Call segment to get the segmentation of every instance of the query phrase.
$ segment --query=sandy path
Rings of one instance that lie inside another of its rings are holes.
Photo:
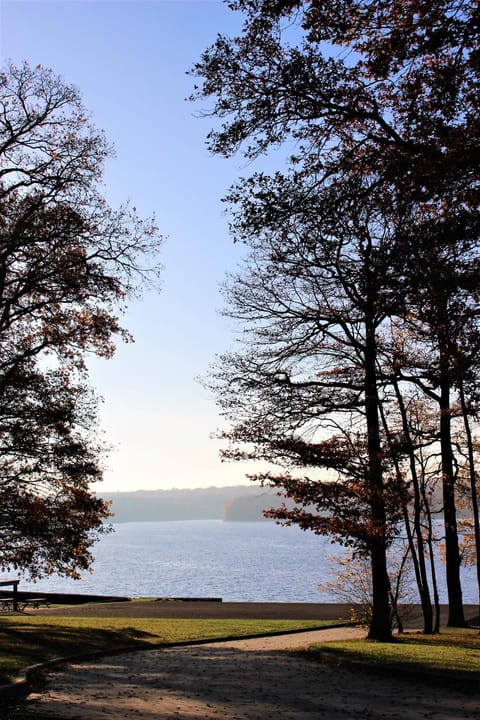
[[[358,635],[358,629],[329,630],[254,640],[249,640],[131,653],[71,666],[52,675],[45,693],[30,696],[18,717],[77,720],[255,720],[274,718],[278,720],[376,720],[382,718],[394,720],[474,720],[480,717],[480,704],[477,698],[441,688],[429,688],[420,683],[387,678],[331,667],[285,651],[306,646],[318,639],[326,640]]]

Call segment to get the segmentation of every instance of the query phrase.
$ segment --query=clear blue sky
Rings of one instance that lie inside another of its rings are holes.
[[[155,213],[161,232],[169,237],[160,256],[165,267],[162,292],[132,304],[124,322],[136,338],[135,344],[119,347],[114,360],[92,362],[92,382],[103,397],[102,422],[107,441],[114,444],[104,482],[97,491],[220,485],[246,483],[244,466],[220,463],[217,443],[208,436],[221,424],[214,401],[194,378],[205,373],[215,354],[232,346],[233,336],[226,320],[217,313],[222,304],[218,288],[227,270],[236,266],[241,251],[228,236],[227,223],[220,197],[240,174],[251,171],[240,157],[228,161],[210,155],[203,144],[211,122],[194,117],[195,108],[184,100],[192,90],[193,79],[185,74],[219,32],[233,35],[241,19],[218,0],[104,1],[100,0],[44,1],[3,0],[0,4],[0,52],[3,65],[7,59],[49,67],[79,89],[96,125],[104,129],[109,140],[115,145],[117,157],[107,165],[106,196],[114,207],[129,198],[143,216]]]

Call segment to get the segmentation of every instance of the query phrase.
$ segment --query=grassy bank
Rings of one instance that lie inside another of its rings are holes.
[[[309,652],[316,653],[327,652],[341,660],[353,661],[363,663],[369,668],[391,674],[406,673],[420,679],[424,674],[441,682],[464,683],[475,689],[480,689],[480,635],[477,629],[448,629],[442,629],[441,634],[432,636],[418,633],[410,633],[398,636],[395,643],[376,643],[365,641],[334,642],[313,645]]]
[[[305,620],[262,620],[142,618],[101,618],[89,617],[7,616],[0,618],[0,684],[7,684],[23,669],[31,665],[59,657],[103,651],[114,651],[123,647],[141,648],[167,643],[183,642],[234,636],[241,637],[246,635],[281,632],[320,626],[322,622]],[[331,620],[322,624],[332,625]]]

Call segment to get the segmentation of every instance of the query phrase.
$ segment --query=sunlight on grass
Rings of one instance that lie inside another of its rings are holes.
[[[23,668],[55,658],[131,648],[140,649],[155,645],[280,632],[331,625],[331,622],[285,620],[221,619],[123,618],[40,616],[1,616],[0,621],[0,684],[10,682]],[[358,640],[317,644],[311,647],[310,653],[327,651],[345,659],[365,662],[372,668],[440,673],[459,679],[480,682],[480,636],[477,630],[456,630],[446,629],[436,636],[413,634],[400,635],[395,643],[378,643]]]
[[[325,651],[336,654],[341,658],[366,662],[373,666],[395,669],[448,674],[463,679],[480,681],[480,633],[474,629],[442,629],[441,634],[432,636],[417,634],[401,634],[394,643],[380,643],[357,640],[353,641],[316,644],[310,648],[312,652]]]
[[[158,644],[213,639],[224,637],[280,632],[316,627],[333,622],[282,620],[266,620],[139,618],[112,618],[41,616],[11,616],[0,618],[0,684],[9,682],[21,669],[57,657],[114,650],[126,647],[140,648]]]

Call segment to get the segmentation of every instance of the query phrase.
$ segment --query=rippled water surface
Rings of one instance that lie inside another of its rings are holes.
[[[332,578],[332,564],[330,558],[344,552],[326,538],[316,536],[310,532],[303,532],[296,527],[282,528],[271,522],[224,522],[220,520],[145,522],[117,524],[113,534],[103,537],[93,550],[96,558],[93,574],[87,573],[79,582],[56,577],[40,581],[34,586],[36,590],[48,592],[71,592],[156,597],[220,597],[227,601],[327,602],[337,599],[319,591],[318,585]],[[464,573],[464,600],[467,604],[476,602],[473,570]],[[28,589],[29,584],[22,580],[21,589]],[[439,574],[443,575],[443,567],[439,567]],[[442,602],[447,599],[442,591]]]

